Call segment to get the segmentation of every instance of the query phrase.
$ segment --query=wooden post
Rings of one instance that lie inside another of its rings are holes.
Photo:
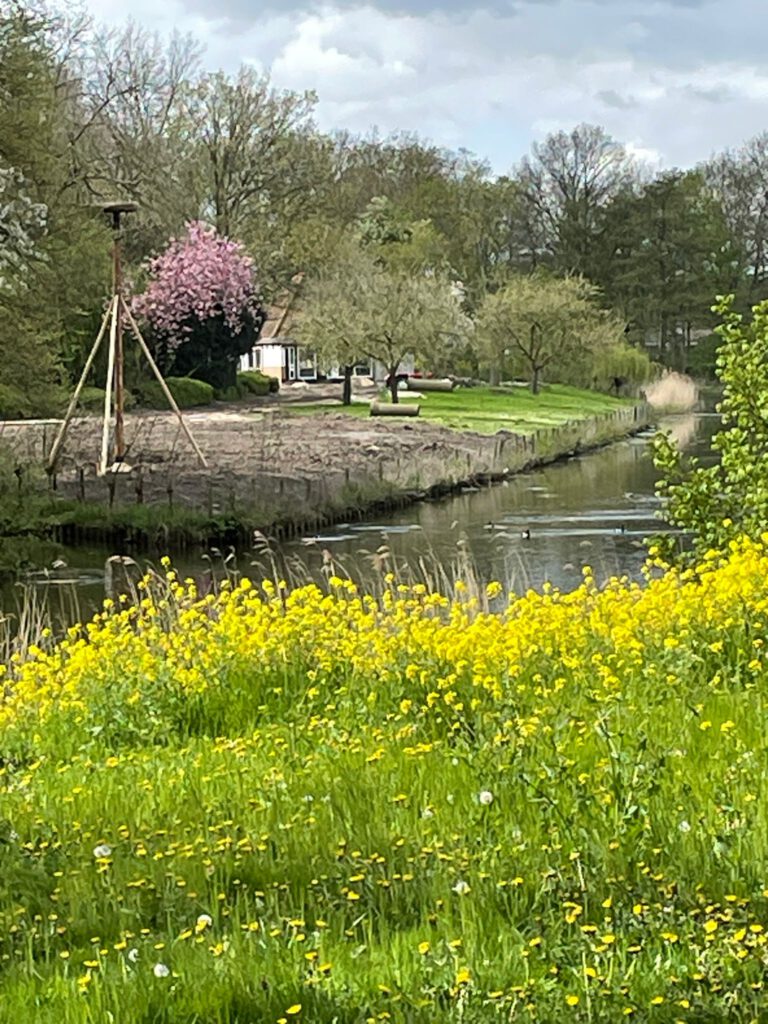
[[[204,456],[187,425],[173,396],[157,366],[129,308],[120,296],[118,299],[123,309],[124,314],[154,374],[160,385],[163,392],[193,448],[203,468],[209,468]]]
[[[117,328],[117,310],[120,298],[116,296],[110,328],[110,337],[104,407],[104,417],[102,431],[101,455],[99,469],[99,475],[106,474],[109,451],[109,442],[112,393],[115,365],[116,338]]]
[[[115,446],[114,455],[115,461],[122,461],[125,455],[124,416],[124,362],[122,302],[118,300],[115,311],[115,332],[116,336],[115,353],[114,393],[115,403]],[[115,295],[121,296],[122,288],[119,235],[116,231],[113,246],[113,291]]]
[[[106,331],[115,303],[115,298],[113,297],[104,315],[99,332],[87,360],[60,427],[53,444],[46,468],[49,474],[55,469],[57,458],[82,390]]]

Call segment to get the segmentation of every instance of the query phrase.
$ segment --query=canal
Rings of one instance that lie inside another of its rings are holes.
[[[481,489],[472,489],[440,501],[418,503],[396,514],[353,524],[340,524],[316,536],[308,536],[290,544],[239,552],[211,550],[176,560],[178,572],[198,579],[204,586],[229,574],[283,576],[293,583],[338,572],[366,582],[388,570],[406,578],[426,578],[435,583],[454,580],[468,571],[481,582],[497,580],[515,593],[542,586],[546,580],[562,590],[571,589],[581,581],[583,565],[590,565],[599,581],[614,575],[640,578],[645,555],[644,537],[664,527],[657,517],[659,503],[654,493],[657,476],[651,457],[652,430],[594,452],[582,454]],[[105,573],[125,571],[108,560],[115,552],[98,546],[72,549],[28,545],[24,553],[30,568],[1,589],[3,612],[17,619],[31,605],[47,607],[56,626],[91,615],[100,606],[105,594]],[[706,456],[720,419],[712,412],[696,412],[667,418],[659,427],[670,430],[687,452]],[[127,571],[136,577],[147,564],[127,566]]]

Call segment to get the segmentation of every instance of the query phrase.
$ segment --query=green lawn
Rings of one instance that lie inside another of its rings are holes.
[[[421,407],[420,417],[455,429],[491,433],[503,429],[521,433],[529,433],[540,429],[559,425],[567,421],[601,414],[626,405],[629,400],[615,398],[606,394],[560,385],[547,385],[538,396],[532,395],[529,389],[521,387],[491,387],[461,388],[449,393],[434,392],[426,393],[422,399],[404,398],[404,402],[418,401]],[[338,413],[340,406],[316,403],[291,406],[292,411],[302,415],[317,415],[331,412]],[[349,414],[367,417],[369,413],[368,404],[357,403],[343,410]]]

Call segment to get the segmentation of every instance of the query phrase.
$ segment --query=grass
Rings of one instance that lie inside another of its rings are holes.
[[[628,405],[628,400],[615,398],[606,394],[555,384],[544,386],[540,394],[535,396],[525,387],[497,387],[460,388],[448,393],[434,392],[424,393],[424,397],[417,400],[421,407],[420,418],[454,429],[490,433],[503,429],[518,433],[531,433],[543,428],[555,427],[566,422],[603,414]],[[309,403],[301,405],[292,405],[291,410],[302,415],[319,415],[338,412],[340,407]],[[343,409],[346,414],[369,417],[368,404],[356,403]],[[403,398],[408,403],[415,399]]]
[[[10,662],[0,712],[0,1021],[60,1024],[289,1024],[551,1022],[745,1022],[764,1020],[768,923],[768,812],[764,803],[768,548],[745,542],[684,576],[651,568],[644,588],[617,581],[599,590],[590,578],[573,594],[470,594],[459,581],[445,597],[385,575],[375,596],[333,576],[325,589],[231,583],[218,595],[201,596],[172,575],[147,581],[131,607],[110,609],[57,644],[45,635]]]

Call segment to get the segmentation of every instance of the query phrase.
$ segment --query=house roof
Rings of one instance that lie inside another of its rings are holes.
[[[304,277],[304,273],[298,273],[292,278],[291,287],[279,296],[274,304],[267,307],[267,316],[260,333],[258,344],[292,344],[296,343],[290,338],[291,326],[295,323],[296,315],[295,301]]]

